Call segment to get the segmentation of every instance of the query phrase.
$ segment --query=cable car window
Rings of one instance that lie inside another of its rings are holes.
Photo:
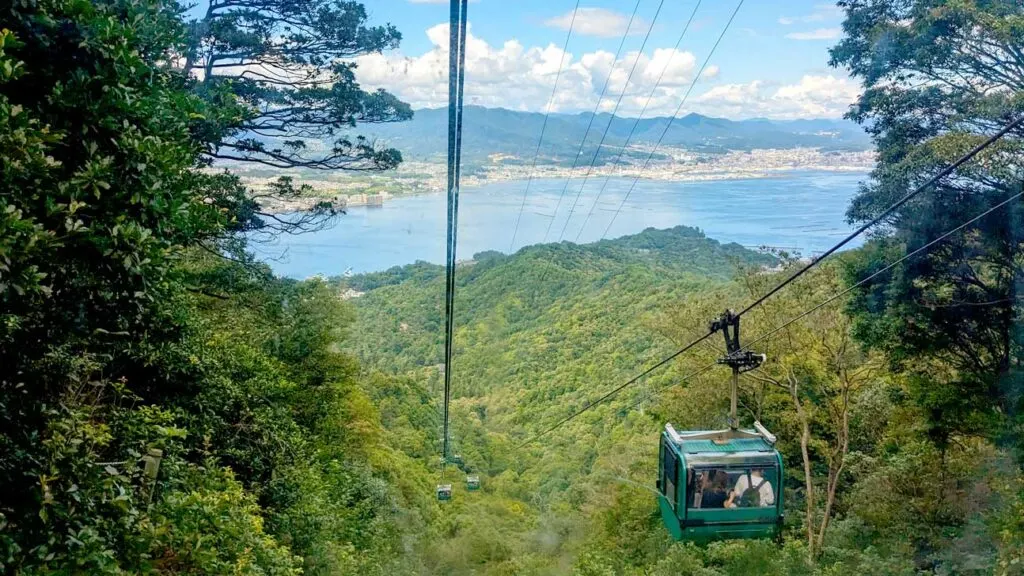
[[[690,493],[690,507],[698,509],[770,507],[775,505],[777,477],[776,468],[771,466],[764,467],[734,468],[709,468],[695,470],[693,487]]]
[[[665,496],[673,509],[677,507],[676,489],[677,483],[678,463],[675,455],[667,446],[663,445],[663,480],[662,484]]]

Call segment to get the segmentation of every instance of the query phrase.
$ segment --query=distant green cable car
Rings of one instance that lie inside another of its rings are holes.
[[[664,524],[674,539],[702,542],[721,539],[776,537],[780,532],[783,520],[783,496],[781,486],[783,467],[781,456],[774,446],[777,438],[756,421],[752,430],[739,429],[737,417],[738,374],[756,368],[765,360],[764,356],[743,351],[739,345],[739,318],[729,311],[711,325],[712,332],[722,330],[725,335],[728,355],[718,362],[732,367],[730,428],[717,431],[677,431],[668,423],[661,435],[658,478],[659,506]]]
[[[470,475],[466,477],[466,481],[467,489],[471,491],[479,490],[481,485],[479,476],[474,475]]]
[[[439,484],[436,489],[437,493],[437,497],[438,501],[447,501],[451,500],[452,494],[452,484]]]

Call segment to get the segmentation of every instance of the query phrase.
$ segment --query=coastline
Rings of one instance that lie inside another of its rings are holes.
[[[476,189],[490,184],[520,180],[568,179],[574,181],[602,178],[639,178],[646,181],[673,182],[694,182],[784,179],[794,174],[813,172],[836,173],[868,173],[874,168],[872,164],[816,164],[722,169],[716,168],[699,169],[700,164],[681,171],[679,167],[653,166],[644,171],[635,166],[617,170],[610,168],[595,169],[588,175],[557,166],[540,166],[532,175],[523,171],[488,167],[483,178],[477,173],[465,175],[460,187],[464,191]],[[344,183],[325,180],[301,181],[323,194],[294,199],[266,202],[265,207],[270,213],[283,214],[306,211],[319,202],[332,201],[343,209],[354,207],[376,207],[396,198],[443,193],[447,190],[444,180],[436,176],[428,178],[416,178],[414,183],[409,182],[409,177],[402,174],[401,169],[393,174],[375,175],[374,179],[389,180],[375,185],[373,194],[362,192],[344,194]],[[259,190],[266,184],[243,178],[243,182],[253,190]],[[411,169],[419,169],[417,173],[422,174],[422,164],[415,164]]]

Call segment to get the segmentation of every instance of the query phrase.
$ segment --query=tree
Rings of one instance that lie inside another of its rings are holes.
[[[864,222],[876,216],[898,198],[1024,112],[1024,8],[1013,0],[843,0],[845,37],[831,50],[831,65],[846,67],[866,88],[847,116],[864,125],[877,144],[880,159],[869,184],[863,186],[847,213],[851,221]],[[916,391],[917,400],[931,416],[932,436],[941,443],[956,434],[992,433],[990,422],[1000,414],[1020,414],[1022,394],[1019,287],[1024,279],[1024,206],[1018,201],[980,220],[935,247],[867,283],[852,301],[859,339],[885,352],[895,365],[930,382]],[[967,165],[897,211],[887,222],[888,228],[850,269],[850,280],[862,278],[986,210],[1024,188],[1024,129],[1018,128]]]
[[[217,88],[225,86],[250,107],[247,116],[234,129],[213,143],[210,153],[214,159],[254,162],[277,168],[303,168],[329,170],[385,170],[398,166],[402,155],[395,149],[377,146],[363,136],[351,137],[347,130],[360,124],[402,121],[413,117],[409,106],[383,90],[364,92],[356,81],[354,58],[397,47],[402,36],[392,25],[368,27],[366,10],[360,2],[337,0],[210,0],[202,17],[191,23],[189,43],[184,59],[184,70],[197,79],[197,92],[206,95],[216,94]]]
[[[324,282],[303,283],[273,278],[266,266],[242,265],[211,255],[232,232],[245,229],[253,205],[235,175],[207,173],[202,154],[248,112],[235,95],[222,90],[217,105],[196,95],[192,81],[168,64],[186,49],[186,32],[176,0],[41,0],[0,8],[0,477],[0,572],[34,574],[221,574],[235,571],[278,575],[368,572],[368,566],[389,572],[394,527],[383,515],[390,488],[375,476],[367,460],[379,460],[379,417],[355,383],[356,362],[338,348],[351,317],[346,303]],[[155,477],[145,469],[159,459]]]
[[[797,430],[803,472],[804,528],[807,539],[807,552],[812,562],[823,548],[829,525],[833,516],[851,445],[851,415],[856,412],[860,396],[876,377],[880,367],[877,359],[865,354],[853,337],[850,320],[838,305],[831,305],[788,326],[762,346],[770,360],[761,369],[748,373],[749,380],[769,390],[753,391],[756,398],[781,392],[789,400],[792,414],[774,410],[773,418],[785,421],[791,418]],[[805,279],[782,295],[767,302],[750,315],[755,332],[762,334],[789,321],[794,315],[842,290],[840,274],[833,266]],[[779,281],[777,276],[754,273],[745,277],[748,297],[752,299],[764,293]],[[820,464],[823,460],[826,465],[822,475]]]
[[[185,244],[228,226],[225,212],[205,199],[215,194],[216,180],[195,170],[203,146],[195,136],[202,121],[210,127],[229,123],[238,106],[211,107],[188,91],[184,77],[165,65],[170,55],[184,48],[176,3],[159,0],[65,1],[22,2],[0,10],[0,258],[0,463],[1,571],[16,573],[76,572],[95,574],[143,572],[148,552],[160,545],[145,536],[168,529],[162,519],[142,515],[152,488],[144,481],[137,459],[153,446],[166,450],[164,470],[176,469],[182,435],[171,409],[143,396],[157,389],[164,395],[184,393],[169,383],[174,376],[153,369],[161,348],[168,359],[182,327],[172,311],[182,292],[170,273]],[[256,517],[231,504],[254,541],[261,541]],[[266,550],[287,568],[293,560],[270,545]]]

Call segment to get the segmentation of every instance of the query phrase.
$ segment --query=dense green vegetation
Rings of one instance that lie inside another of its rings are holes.
[[[908,574],[1021,574],[1024,570],[1024,482],[1020,457],[1020,203],[992,216],[757,344],[771,359],[741,382],[742,419],[762,421],[777,434],[786,462],[786,524],[782,541],[717,542],[703,547],[672,542],[660,524],[653,491],[658,431],[668,421],[683,429],[721,427],[726,413],[725,373],[693,374],[722,353],[712,341],[539,440],[537,434],[705,330],[707,320],[762,293],[801,263],[717,242],[683,226],[584,246],[566,243],[528,247],[511,256],[485,252],[458,266],[453,411],[454,446],[484,487],[470,493],[452,466],[444,479],[456,484],[454,500],[438,505],[443,268],[422,263],[347,279],[278,279],[245,252],[250,235],[296,231],[283,221],[260,217],[260,205],[230,173],[205,170],[219,150],[242,150],[253,161],[278,153],[244,139],[266,104],[295,98],[339,107],[339,117],[317,117],[313,129],[332,134],[356,122],[405,118],[405,107],[384,93],[361,93],[350,68],[327,65],[330,55],[274,51],[276,17],[292,18],[337,54],[378,50],[398,42],[397,30],[365,26],[366,12],[357,2],[258,2],[256,12],[215,15],[188,26],[177,3],[166,0],[37,0],[0,10],[0,473],[0,571],[15,574]],[[869,87],[851,116],[869,126],[882,161],[849,214],[863,221],[1021,107],[1022,9],[1013,2],[847,0],[846,39],[832,53]],[[830,261],[743,318],[747,343],[1022,187],[1019,131],[923,200],[908,204],[869,246]],[[228,47],[286,66],[325,66],[339,78],[336,89],[282,93],[259,82],[220,82],[186,72]],[[400,159],[393,151],[361,147],[357,139],[339,145],[335,159],[388,168]],[[283,179],[273,193],[293,196],[305,190]],[[294,145],[289,162],[302,161],[302,146]]]
[[[0,20],[0,294],[0,571],[21,574],[268,574],[373,572],[387,570],[398,558],[397,523],[381,514],[391,496],[386,472],[399,462],[375,441],[380,419],[361,388],[355,361],[339,350],[353,313],[322,283],[298,283],[272,278],[264,267],[247,262],[236,233],[265,227],[254,215],[260,209],[231,175],[201,172],[212,145],[241,127],[251,108],[228,91],[197,91],[187,76],[169,66],[184,49],[188,38],[177,3],[157,0],[110,1],[54,0],[4,6]]]
[[[775,259],[705,239],[697,231],[679,227],[582,247],[568,244],[529,247],[512,257],[483,253],[459,269],[453,419],[455,448],[484,484],[481,494],[457,486],[455,498],[434,521],[442,539],[420,538],[421,561],[429,573],[538,574],[736,574],[755,569],[764,573],[837,574],[991,573],[1000,560],[1008,564],[1020,554],[1018,518],[1021,480],[1011,456],[978,434],[959,436],[953,445],[937,445],[928,430],[928,412],[914,402],[922,383],[911,374],[889,370],[882,355],[860,347],[842,301],[809,317],[759,346],[771,360],[741,383],[741,415],[748,425],[756,416],[778,435],[788,466],[786,543],[728,542],[701,548],[672,542],[660,522],[653,490],[658,432],[666,420],[685,430],[724,427],[728,401],[725,369],[693,379],[685,377],[722,353],[717,340],[535,443],[520,448],[521,443],[705,330],[706,322],[727,304],[740,305],[777,282],[793,263],[783,258],[784,271],[764,272]],[[442,267],[421,264],[339,281],[367,293],[356,300],[355,345],[366,366],[397,372],[424,383],[435,398],[440,395],[438,324],[441,320]],[[816,272],[744,321],[748,342],[840,290],[859,253]],[[432,414],[426,435],[412,435],[416,426],[402,416],[392,419],[381,413],[399,448],[424,461],[438,452],[439,412]],[[428,486],[441,478],[437,467],[415,471]]]
[[[872,180],[852,202],[848,215],[855,221],[869,220],[899,197],[1024,112],[1024,15],[1018,2],[903,2],[849,1],[845,38],[831,51],[834,64],[846,66],[863,81],[866,91],[849,115],[866,126],[878,145],[880,159]],[[1017,309],[1024,252],[1024,217],[1018,201],[976,222],[944,244],[871,281],[856,307],[859,336],[873,347],[884,350],[893,362],[932,384],[917,400],[930,411],[929,428],[941,444],[960,433],[1004,434],[1006,442],[1021,442],[1024,382],[1019,368],[1024,340]],[[953,228],[1024,190],[1024,129],[1019,128],[984,152],[980,157],[934,187],[927,195],[902,207],[891,219],[894,232],[863,256],[855,272],[865,277],[886,255],[923,246],[941,231]]]

